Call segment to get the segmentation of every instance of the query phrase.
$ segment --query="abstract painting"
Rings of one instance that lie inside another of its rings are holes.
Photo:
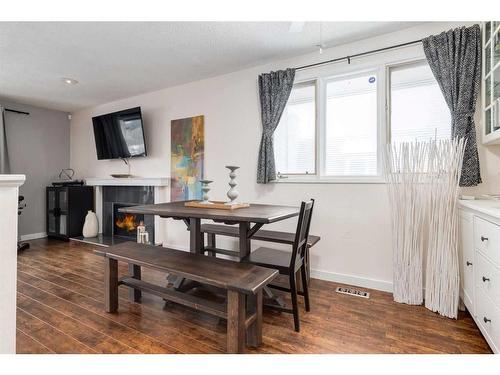
[[[200,200],[202,196],[200,180],[203,179],[204,171],[204,116],[199,116],[175,120],[171,121],[171,201],[194,200]]]

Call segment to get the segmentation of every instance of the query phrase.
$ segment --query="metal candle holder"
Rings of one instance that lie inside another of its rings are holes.
[[[213,182],[214,181],[208,180],[200,180],[201,185],[202,183],[202,187],[201,189],[203,193],[203,199],[201,203],[204,204],[212,204],[209,200],[208,191],[209,193],[210,189],[209,184]]]
[[[230,188],[228,192],[227,191],[227,195],[230,200],[227,204],[231,205],[236,203],[236,200],[239,195],[239,193],[236,189],[237,184],[236,181],[236,175],[235,170],[239,169],[241,167],[235,166],[226,166],[226,168],[230,170],[229,176],[230,178],[230,183],[229,181]]]

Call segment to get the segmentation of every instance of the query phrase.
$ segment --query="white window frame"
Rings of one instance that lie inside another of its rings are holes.
[[[298,179],[304,178],[309,179],[314,176],[319,176],[319,155],[318,151],[319,143],[319,135],[318,135],[320,126],[319,125],[319,105],[318,96],[319,92],[318,87],[318,78],[312,78],[298,81],[294,83],[293,87],[308,86],[311,82],[315,88],[315,104],[314,102],[315,110],[315,122],[314,126],[315,140],[315,146],[314,169],[314,173],[280,173],[280,171],[276,171],[278,180],[287,179],[287,178]]]
[[[391,95],[391,70],[408,66],[420,64],[428,62],[425,58],[419,58],[415,59],[408,60],[387,64],[385,68],[386,74],[386,99],[387,101],[385,113],[387,126],[386,132],[386,136],[387,142],[391,142],[392,138],[391,115],[391,108],[392,104]]]
[[[316,174],[280,174],[275,182],[280,183],[386,183],[383,177],[382,162],[382,150],[386,142],[385,120],[386,94],[386,71],[385,66],[380,66],[363,67],[354,67],[341,73],[318,75],[313,78],[302,79],[295,84],[300,84],[313,81],[316,81],[316,121],[315,125],[316,135],[316,153],[315,157],[316,165]],[[326,93],[327,83],[332,81],[339,80],[349,77],[354,77],[363,75],[371,73],[377,75],[377,171],[376,175],[370,176],[325,176],[326,138]]]
[[[344,63],[338,64],[331,64],[295,73],[299,78],[298,83],[316,80],[316,135],[317,139],[316,146],[316,175],[285,175],[273,182],[277,183],[348,184],[385,184],[382,159],[383,151],[391,137],[390,116],[390,69],[410,64],[426,62],[426,58],[421,49],[414,48],[410,50],[388,52],[387,58],[381,54],[373,55],[377,62],[371,64],[365,61],[371,57],[355,60],[349,65]],[[377,128],[378,139],[377,160],[377,176],[324,176],[325,147],[326,107],[326,81],[331,78],[365,73],[367,72],[377,72],[378,83],[377,88],[377,106],[378,111]],[[403,54],[407,57],[396,56]]]

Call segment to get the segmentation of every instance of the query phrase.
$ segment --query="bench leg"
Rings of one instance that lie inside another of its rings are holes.
[[[260,290],[256,295],[248,297],[248,306],[251,312],[256,314],[256,318],[252,324],[248,327],[247,332],[247,343],[249,346],[256,347],[260,346],[262,343],[262,308],[263,304],[262,299],[262,290]]]
[[[105,308],[106,312],[112,313],[117,311],[118,307],[118,263],[116,259],[105,258],[105,273],[104,277],[105,291]]]
[[[209,247],[211,247],[215,248],[216,246],[216,235],[213,233],[207,233],[207,243]],[[216,253],[211,251],[208,251],[208,255],[215,257],[216,255]]]
[[[129,276],[135,279],[140,280],[141,280],[141,267],[137,265],[131,264],[129,264],[128,267],[129,272]],[[139,302],[141,301],[142,293],[141,291],[137,289],[129,288],[129,299],[134,302]]]
[[[245,344],[245,295],[234,291],[228,290],[227,295],[227,353],[243,353]]]

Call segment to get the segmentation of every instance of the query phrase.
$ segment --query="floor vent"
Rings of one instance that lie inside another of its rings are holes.
[[[339,293],[354,296],[368,299],[370,297],[370,293],[368,292],[363,291],[350,288],[342,287],[337,287],[336,290],[337,293]]]

